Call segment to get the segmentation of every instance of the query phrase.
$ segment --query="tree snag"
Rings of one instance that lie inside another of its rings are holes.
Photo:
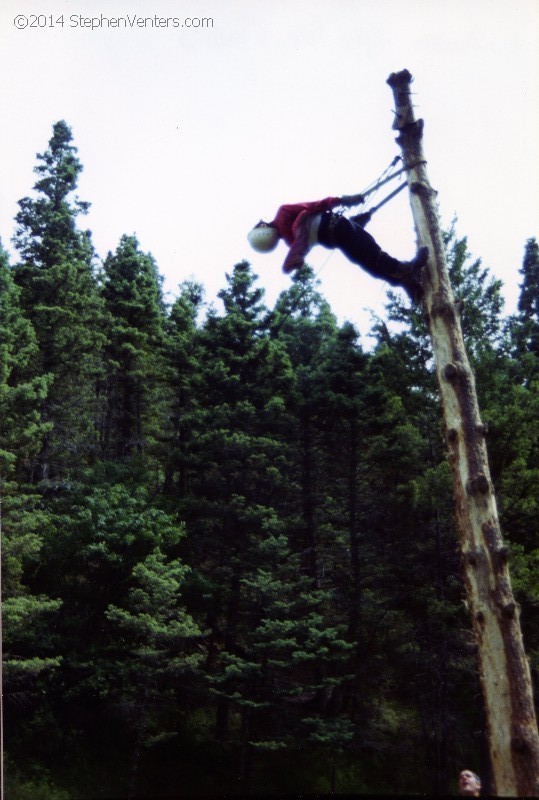
[[[475,379],[468,360],[462,334],[459,312],[452,293],[434,191],[428,181],[422,146],[423,120],[414,118],[410,87],[412,76],[405,70],[391,75],[387,82],[393,90],[396,114],[393,128],[399,132],[398,140],[407,170],[410,200],[417,236],[421,245],[429,246],[429,260],[424,270],[424,307],[432,341],[445,426],[448,457],[453,476],[457,523],[468,609],[471,615],[477,647],[479,675],[484,699],[494,795],[539,797],[539,741],[529,666],[524,649],[519,619],[519,609],[513,597],[507,560],[508,552],[503,542],[489,469],[484,426],[481,422],[475,386]]]

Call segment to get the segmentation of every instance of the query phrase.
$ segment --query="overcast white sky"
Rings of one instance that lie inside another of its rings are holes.
[[[265,257],[251,252],[245,234],[259,218],[272,218],[279,204],[361,191],[400,153],[393,129],[393,95],[385,79],[405,67],[413,74],[417,115],[425,120],[424,146],[430,183],[437,190],[443,225],[458,216],[457,233],[468,237],[469,249],[504,282],[508,312],[515,306],[525,241],[539,234],[539,0],[218,0],[3,0],[0,12],[0,98],[3,120],[0,129],[0,237],[9,250],[18,200],[32,191],[36,153],[45,151],[54,122],[64,118],[71,127],[84,169],[77,194],[93,206],[82,224],[92,230],[94,244],[100,257],[115,249],[122,234],[136,233],[142,249],[154,255],[168,291],[175,295],[180,281],[193,277],[205,285],[210,302],[225,283],[225,272],[245,258],[252,263],[270,305],[291,280],[280,271],[285,245]],[[319,273],[321,288],[340,320],[349,319],[367,330],[369,309],[382,311],[386,287],[340,256],[317,247],[308,260]],[[368,227],[384,248],[403,259],[413,256],[416,240],[406,191]],[[175,27],[172,18],[213,18],[212,27]],[[126,27],[107,27],[106,19],[130,17]],[[168,27],[150,27],[153,17],[169,18]],[[81,18],[96,18],[98,27],[82,27]],[[134,18],[148,19],[142,27]]]

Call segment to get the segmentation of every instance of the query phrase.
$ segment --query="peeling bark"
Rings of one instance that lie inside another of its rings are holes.
[[[452,294],[434,192],[428,181],[422,147],[423,121],[415,119],[410,93],[411,75],[406,69],[389,77],[387,82],[393,90],[396,108],[393,128],[399,132],[398,139],[407,171],[411,205],[418,241],[429,248],[429,260],[424,269],[424,305],[432,342],[445,425],[448,458],[453,474],[457,525],[468,605],[477,644],[479,674],[485,705],[494,795],[539,797],[539,741],[529,666],[524,649],[519,619],[519,610],[513,596],[508,565],[508,551],[503,542],[489,469],[484,426],[480,418],[474,376],[469,364],[462,335],[459,310]]]

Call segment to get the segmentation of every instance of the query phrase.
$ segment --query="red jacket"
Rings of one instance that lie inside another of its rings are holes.
[[[308,243],[309,233],[309,223],[314,215],[331,209],[341,204],[341,198],[335,197],[328,197],[323,200],[303,203],[284,205],[279,208],[275,218],[271,224],[276,228],[280,237],[291,247],[283,265],[283,271],[289,273],[303,265],[305,256],[309,249]]]

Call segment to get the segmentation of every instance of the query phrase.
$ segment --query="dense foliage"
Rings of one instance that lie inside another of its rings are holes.
[[[238,263],[223,281],[221,311],[205,307],[203,286],[185,282],[171,308],[164,304],[157,265],[130,235],[99,265],[88,232],[79,231],[76,220],[88,207],[74,196],[81,167],[68,125],[60,121],[36,168],[35,198],[21,200],[15,242],[20,260],[11,267],[4,251],[0,252],[0,461],[3,501],[4,702],[7,794],[12,798],[172,797],[180,794],[379,793],[448,794],[461,767],[471,767],[488,776],[473,639],[464,601],[453,515],[451,478],[445,458],[438,399],[424,319],[403,305],[400,294],[389,295],[387,322],[377,321],[368,351],[351,324],[338,325],[308,266],[298,273],[270,311],[248,262]],[[513,551],[512,575],[534,673],[539,665],[537,549],[539,480],[539,252],[535,238],[526,242],[519,312],[510,319],[502,317],[501,288],[451,228],[445,237],[455,292],[464,299],[463,326],[478,382],[483,415],[490,428],[489,451],[504,527]]]

